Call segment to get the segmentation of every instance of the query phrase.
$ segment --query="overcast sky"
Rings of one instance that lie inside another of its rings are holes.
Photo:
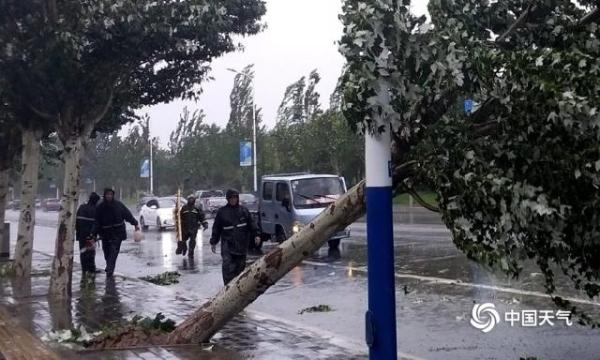
[[[240,70],[248,64],[255,64],[255,86],[257,106],[263,108],[263,122],[269,128],[274,126],[276,113],[286,87],[304,75],[308,75],[311,70],[317,69],[322,77],[318,89],[324,106],[328,105],[329,96],[334,89],[341,71],[344,61],[337,49],[336,41],[340,39],[342,32],[342,26],[338,18],[341,8],[342,0],[266,0],[267,12],[263,19],[269,27],[260,34],[242,39],[245,51],[227,54],[213,62],[211,75],[215,80],[202,84],[203,94],[198,102],[176,101],[143,109],[141,113],[148,113],[151,118],[151,135],[160,138],[163,146],[167,144],[170,132],[174,129],[182,109],[186,106],[191,110],[203,108],[207,116],[206,121],[223,126],[227,123],[230,110],[229,97],[233,84],[234,74],[225,69],[230,68]],[[424,14],[428,0],[413,0],[413,13]]]

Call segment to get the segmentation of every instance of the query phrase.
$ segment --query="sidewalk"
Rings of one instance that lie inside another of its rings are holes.
[[[119,276],[113,281],[100,274],[92,286],[82,284],[78,263],[73,275],[73,293],[72,302],[66,304],[50,302],[47,295],[51,257],[39,252],[34,252],[34,273],[30,281],[20,284],[6,278],[0,278],[0,304],[16,323],[40,338],[52,330],[76,328],[80,325],[91,331],[98,331],[107,325],[123,323],[134,315],[153,316],[161,312],[178,323],[197,308],[200,304],[173,292],[167,287],[160,287],[140,280]],[[185,346],[154,348],[143,348],[113,351],[92,351],[70,350],[56,344],[50,344],[60,355],[61,359],[243,359],[247,358],[264,359],[358,359],[365,358],[365,354],[357,354],[332,343],[333,339],[324,339],[308,332],[279,322],[242,313],[213,338],[214,348],[210,351],[204,350],[199,346]]]

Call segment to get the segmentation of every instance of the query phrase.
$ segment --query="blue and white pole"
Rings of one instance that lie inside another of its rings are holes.
[[[395,282],[393,228],[391,156],[391,130],[389,126],[384,133],[371,135],[367,133],[365,137],[366,152],[365,156],[366,172],[368,267],[368,310],[366,314],[366,341],[370,348],[370,360],[388,360],[397,358]]]

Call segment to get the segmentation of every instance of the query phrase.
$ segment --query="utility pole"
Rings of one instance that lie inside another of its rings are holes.
[[[253,140],[252,144],[253,154],[253,184],[254,192],[257,193],[258,191],[257,168],[257,143],[256,136],[257,118],[255,96],[254,88],[253,87],[252,98],[252,111],[253,133]],[[227,70],[241,76],[248,77],[248,75],[231,68],[227,68]],[[250,79],[253,81],[253,78]]]
[[[147,129],[148,133],[149,151],[150,156],[149,163],[149,180],[150,194],[154,196],[153,169],[153,149],[152,138],[150,132],[150,119],[151,118],[147,117]]]
[[[149,169],[150,175],[149,173],[150,179],[150,194],[153,195],[154,195],[153,173],[153,147],[152,140],[150,140],[150,160]]]
[[[258,187],[257,180],[257,151],[256,128],[257,124],[256,111],[256,106],[254,96],[253,97],[252,111],[253,125],[253,164],[254,186],[254,193],[256,194],[258,192],[257,185]]]
[[[397,358],[395,282],[393,228],[392,195],[391,150],[391,127],[388,126],[383,133],[365,134],[365,155],[367,214],[368,272],[368,309],[365,320],[366,328],[366,340],[369,347],[371,360],[388,360]]]

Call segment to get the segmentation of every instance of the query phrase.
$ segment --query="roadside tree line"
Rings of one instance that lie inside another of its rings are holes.
[[[176,129],[171,133],[166,147],[161,147],[157,138],[150,139],[147,117],[140,119],[124,137],[114,133],[99,134],[89,142],[89,149],[83,163],[83,178],[87,180],[86,189],[90,189],[93,182],[99,187],[104,185],[113,187],[127,199],[134,199],[140,194],[149,192],[149,179],[140,177],[140,166],[143,160],[149,158],[149,143],[153,144],[153,154],[155,195],[172,195],[181,187],[186,194],[192,190],[234,187],[246,192],[252,192],[252,169],[239,166],[239,141],[252,139],[252,99],[248,96],[250,81],[241,82],[236,78],[230,98],[232,111],[228,123],[223,127],[211,124],[202,110],[191,111],[187,108],[176,118],[155,119],[154,124],[161,122],[172,122],[177,124]],[[310,74],[307,85],[305,76],[288,87],[279,108],[276,124],[271,130],[263,125],[262,112],[258,109],[257,114],[258,174],[306,171],[341,174],[346,177],[348,183],[357,184],[364,175],[364,139],[352,130],[343,116],[338,103],[333,102],[330,108],[323,110],[314,88],[319,80],[319,74],[315,71]],[[253,78],[252,65],[244,69],[245,78]]]

